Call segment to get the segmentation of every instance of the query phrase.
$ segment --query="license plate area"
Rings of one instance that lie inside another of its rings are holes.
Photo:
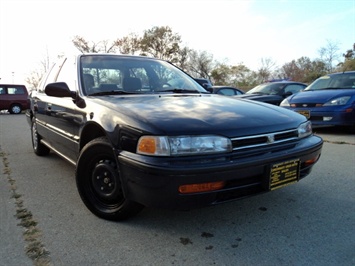
[[[298,110],[295,112],[299,112],[297,113],[304,115],[308,120],[310,117],[310,110]]]
[[[299,180],[299,176],[300,172],[299,170],[300,166],[300,161],[299,159],[295,159],[293,160],[287,161],[271,165],[270,177],[269,188],[270,190],[274,190],[296,182]]]

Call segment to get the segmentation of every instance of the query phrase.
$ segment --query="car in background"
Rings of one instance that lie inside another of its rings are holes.
[[[254,100],[263,102],[275,105],[279,105],[283,100],[291,95],[299,92],[307,87],[307,84],[299,82],[291,81],[276,81],[274,82],[269,82],[261,84],[248,91],[244,94],[236,97],[240,97],[244,99]]]
[[[9,84],[0,84],[0,110],[7,110],[9,113],[14,114],[20,114],[21,112],[29,107],[28,97],[28,93],[27,89],[25,85]]]
[[[229,96],[233,96],[238,95],[246,93],[240,89],[234,87],[228,86],[221,86],[223,85],[218,86],[214,86],[210,80],[209,79],[201,78],[194,78],[198,83],[208,91],[211,93],[216,94],[224,95]]]
[[[30,95],[31,106],[26,112],[33,150],[36,155],[44,156],[54,151],[75,166],[76,187],[83,202],[91,212],[101,218],[109,220],[124,220],[137,214],[145,207],[185,210],[222,203],[274,190],[297,182],[308,175],[320,157],[323,143],[322,139],[312,133],[311,123],[303,116],[292,111],[276,106],[212,94],[208,92],[190,76],[169,62],[154,58],[112,54],[80,54],[76,56],[63,57],[51,68],[39,85]]]
[[[319,78],[312,83],[303,91],[287,98],[281,103],[281,107],[293,110],[303,115],[310,120],[315,127],[326,126],[345,126],[355,129],[355,71],[350,71],[348,72],[340,72],[326,75]]]
[[[208,79],[202,78],[194,78],[195,81],[205,88],[206,86],[211,87],[213,86],[212,82]]]
[[[210,90],[209,91],[214,94],[218,94],[227,96],[231,96],[240,95],[246,93],[242,90],[234,87],[228,86],[212,86],[212,89]]]

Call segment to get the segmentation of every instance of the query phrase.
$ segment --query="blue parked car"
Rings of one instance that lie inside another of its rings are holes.
[[[287,98],[281,102],[280,106],[293,110],[306,116],[312,123],[313,127],[322,126],[348,126],[353,130],[355,127],[355,71],[349,71],[330,74],[319,78],[312,83],[303,91],[293,95]]]

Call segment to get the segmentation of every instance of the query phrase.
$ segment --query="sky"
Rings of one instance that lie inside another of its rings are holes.
[[[0,0],[0,83],[25,83],[25,79],[34,71],[42,69],[41,62],[49,57],[53,62],[58,55],[76,50],[72,41],[75,35],[81,36],[89,42],[98,42],[104,40],[112,41],[134,33],[142,36],[145,31],[154,27],[169,26],[173,32],[180,35],[183,45],[200,52],[204,51],[212,55],[214,60],[231,65],[243,64],[251,70],[257,70],[261,65],[262,59],[271,59],[277,67],[304,56],[308,57],[312,60],[319,58],[319,50],[330,43],[338,45],[340,55],[352,48],[355,41],[355,0],[176,0]]]

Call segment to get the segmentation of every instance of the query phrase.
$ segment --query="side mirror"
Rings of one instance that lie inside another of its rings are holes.
[[[45,89],[45,93],[49,96],[57,97],[61,98],[66,97],[70,97],[72,98],[74,103],[80,108],[85,108],[86,106],[85,100],[81,98],[77,92],[71,91],[66,83],[62,82],[57,82],[55,83],[50,83],[46,85]]]
[[[75,99],[76,93],[71,91],[70,90],[67,84],[63,82],[57,82],[55,83],[51,83],[47,84],[45,88],[45,92],[48,96],[59,97],[71,97],[74,99]]]
[[[204,89],[211,93],[213,93],[213,88],[210,84],[204,83],[206,84],[203,84]]]
[[[207,91],[211,93],[213,93],[213,88],[211,84],[207,83],[201,83],[199,82],[200,85]]]
[[[292,95],[293,93],[291,91],[287,91],[289,92],[284,93],[283,97],[286,98]]]

